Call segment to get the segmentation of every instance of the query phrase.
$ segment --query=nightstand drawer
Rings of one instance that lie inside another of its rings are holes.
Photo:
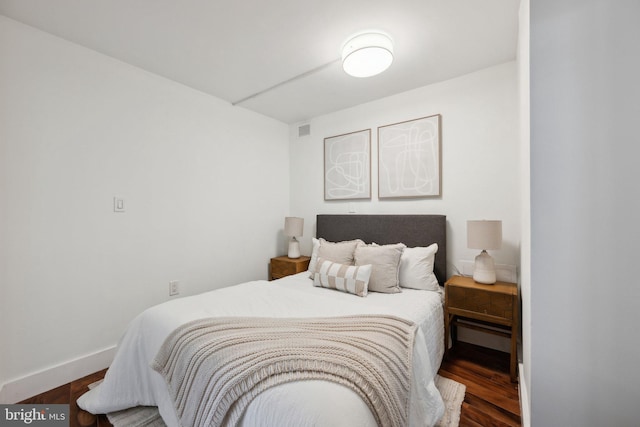
[[[502,318],[512,320],[513,318],[513,303],[514,299],[511,295],[507,295],[483,291],[483,290],[454,287],[448,288],[448,304],[450,309],[460,309]]]
[[[285,263],[277,262],[272,264],[272,269],[271,273],[273,278],[278,278],[298,273],[297,268],[298,264],[290,263]]]
[[[294,259],[289,258],[285,256],[272,258],[270,264],[270,271],[271,269],[270,278],[272,280],[277,279],[302,272],[307,270],[310,261],[310,257],[304,256]]]

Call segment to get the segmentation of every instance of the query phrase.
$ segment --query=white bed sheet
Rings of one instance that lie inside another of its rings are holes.
[[[92,413],[105,413],[141,405],[157,406],[168,427],[180,426],[164,380],[148,366],[167,336],[180,325],[199,318],[230,316],[280,317],[322,317],[355,314],[389,314],[409,319],[419,325],[414,347],[414,361],[409,419],[410,426],[433,426],[444,413],[444,405],[433,381],[443,355],[443,321],[442,296],[437,292],[407,289],[397,294],[370,293],[364,298],[328,289],[314,287],[305,272],[274,281],[255,281],[169,301],[147,309],[130,323],[118,346],[116,356],[101,385],[83,395],[77,402],[80,407]],[[287,383],[267,390],[256,397],[248,407],[240,422],[241,427],[274,426],[376,426],[375,420],[364,402],[356,393],[344,386],[332,382],[315,380]]]

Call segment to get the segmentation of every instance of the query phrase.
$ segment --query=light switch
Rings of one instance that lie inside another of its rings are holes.
[[[119,197],[114,197],[114,212],[121,213],[125,212],[125,203],[123,198]]]

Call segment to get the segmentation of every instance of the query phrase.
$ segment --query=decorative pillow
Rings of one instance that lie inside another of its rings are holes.
[[[354,265],[354,252],[356,247],[364,243],[360,239],[355,240],[338,242],[329,242],[322,238],[319,238],[320,243],[318,251],[318,257],[343,264],[350,265]]]
[[[374,246],[360,246],[356,247],[354,255],[355,259],[355,265],[359,266],[368,264],[372,264],[372,270],[369,282],[369,290],[384,293],[396,293],[401,292],[399,285],[399,266],[401,257],[403,250],[406,246],[399,242],[399,244]]]
[[[367,295],[369,281],[372,269],[372,265],[366,265],[356,266],[346,265],[318,258],[317,262],[316,271],[314,275],[314,286],[334,289],[364,297]]]
[[[312,253],[308,269],[310,273],[310,278],[314,279],[314,274],[316,271],[317,263],[317,259],[320,258],[347,265],[353,265],[354,261],[353,254],[356,247],[365,243],[359,239],[349,241],[333,242],[328,241],[322,238],[318,239],[312,238],[313,246]]]
[[[435,258],[438,248],[435,243],[427,247],[423,247],[405,248],[400,259],[399,278],[399,283],[400,287],[425,290],[438,291],[440,287],[436,277],[433,271]]]

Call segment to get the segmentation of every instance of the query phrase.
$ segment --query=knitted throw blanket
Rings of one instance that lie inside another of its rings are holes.
[[[182,426],[234,426],[252,399],[267,388],[295,380],[316,379],[332,381],[349,387],[363,399],[372,412],[379,426],[406,426],[408,422],[413,346],[417,326],[412,322],[392,316],[366,315],[324,318],[211,318],[194,321],[181,326],[168,336],[151,365],[166,381]]]

